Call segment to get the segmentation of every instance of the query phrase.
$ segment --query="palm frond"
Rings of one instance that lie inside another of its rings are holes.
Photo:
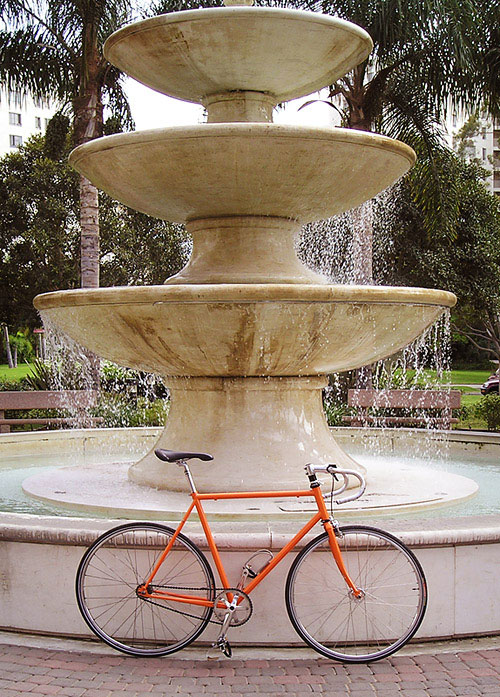
[[[12,32],[0,31],[0,81],[9,89],[19,89],[23,91],[29,91],[34,97],[51,96],[62,99],[67,92],[67,84],[73,73],[73,65],[66,54],[60,52],[52,37],[45,32],[39,27],[30,26]]]
[[[110,65],[104,89],[104,101],[105,105],[111,112],[112,116],[118,119],[123,129],[133,130],[135,126],[129,103],[121,82],[122,75],[118,69]]]

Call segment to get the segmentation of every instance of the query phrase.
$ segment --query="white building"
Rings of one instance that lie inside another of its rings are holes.
[[[29,95],[25,95],[19,90],[7,90],[1,87],[0,92],[0,158],[9,152],[14,152],[32,135],[37,133],[44,134],[49,120],[54,114],[56,110],[56,105],[45,99],[34,99]]]
[[[485,183],[490,192],[500,196],[500,121],[492,118],[481,117],[478,121],[476,130],[466,138],[464,155],[467,160],[476,160],[490,173]],[[447,124],[447,130],[450,137],[450,144],[456,151],[458,144],[458,133],[468,119],[452,115]]]

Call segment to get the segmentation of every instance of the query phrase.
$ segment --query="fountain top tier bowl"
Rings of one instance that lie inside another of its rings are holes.
[[[366,31],[350,22],[317,13],[278,8],[228,7],[175,12],[132,24],[116,32],[107,40],[104,50],[107,59],[122,70],[144,84],[160,92],[187,101],[205,103],[207,96],[239,91],[268,94],[274,104],[309,94],[333,82],[365,59],[372,49],[372,41]]]

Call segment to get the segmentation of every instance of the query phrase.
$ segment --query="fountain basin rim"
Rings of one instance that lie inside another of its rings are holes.
[[[183,285],[172,285],[140,286],[120,286],[107,288],[62,290],[37,295],[34,300],[34,305],[38,310],[85,305],[111,305],[168,303],[174,302],[189,303],[269,303],[275,302],[288,303],[350,303],[355,305],[370,304],[394,304],[431,305],[451,308],[456,304],[457,298],[453,293],[442,290],[407,287],[375,286],[287,284],[217,284]]]
[[[190,138],[225,138],[233,136],[243,137],[296,138],[342,142],[390,150],[406,158],[411,166],[416,162],[416,154],[410,146],[403,142],[380,134],[354,129],[336,127],[326,128],[284,124],[249,122],[238,122],[234,123],[205,123],[186,126],[174,126],[115,134],[94,139],[75,148],[69,155],[69,162],[76,170],[80,161],[88,155],[116,147],[138,144],[143,145],[153,142],[172,139]]]
[[[8,541],[68,545],[87,546],[93,543],[98,535],[109,529],[124,523],[124,518],[113,519],[83,518],[68,516],[46,516],[0,512],[0,541]],[[449,528],[439,528],[440,519],[430,519],[409,523],[389,521],[384,520],[380,525],[398,535],[401,540],[412,547],[443,547],[453,545],[478,545],[498,542],[500,538],[500,515],[472,516],[456,519],[457,527]],[[243,531],[227,532],[227,523],[214,521],[210,525],[217,535],[217,544],[220,549],[243,550],[254,547],[278,549],[291,537],[283,531],[283,523],[268,523],[262,524],[245,522],[239,523]],[[204,549],[209,549],[204,536],[196,523],[188,526],[185,532],[194,543]],[[304,547],[317,533],[309,533],[296,547]],[[369,524],[377,525],[375,518]]]
[[[220,20],[236,18],[240,23],[247,18],[269,21],[275,19],[297,21],[310,24],[322,25],[334,29],[340,29],[358,40],[362,45],[352,50],[351,55],[333,70],[322,71],[321,75],[305,84],[286,89],[284,84],[282,90],[275,93],[277,103],[312,93],[331,83],[367,58],[373,48],[373,42],[369,34],[361,27],[347,20],[320,13],[316,13],[305,10],[286,8],[232,6],[230,7],[202,8],[168,13],[129,24],[115,32],[106,40],[103,50],[104,55],[109,62],[123,70],[120,57],[114,54],[114,49],[122,42],[137,34],[167,25],[180,24],[187,22],[208,21],[212,23]],[[188,82],[183,89],[170,92],[160,88],[160,83],[147,85],[157,91],[188,101],[199,102]]]

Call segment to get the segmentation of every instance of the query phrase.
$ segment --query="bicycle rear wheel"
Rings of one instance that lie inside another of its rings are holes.
[[[352,580],[363,593],[361,599],[356,598],[341,575],[330,549],[327,532],[312,540],[299,554],[289,570],[285,591],[287,610],[294,628],[306,643],[321,654],[333,659],[350,663],[362,663],[381,659],[394,653],[410,640],[422,622],[427,602],[427,587],[422,567],[413,553],[402,542],[392,535],[373,527],[352,525],[341,527],[342,536],[337,538],[345,565]]]
[[[110,530],[97,539],[84,555],[79,566],[76,579],[76,592],[78,605],[84,619],[94,633],[113,648],[128,654],[140,656],[157,656],[172,653],[191,643],[204,630],[210,619],[213,608],[158,599],[150,600],[139,597],[135,591],[147,578],[174,533],[174,529],[155,523],[129,523]],[[187,538],[180,534],[153,580],[153,588],[178,591],[185,594],[191,594],[213,601],[215,594],[215,584],[212,571],[203,553]]]

